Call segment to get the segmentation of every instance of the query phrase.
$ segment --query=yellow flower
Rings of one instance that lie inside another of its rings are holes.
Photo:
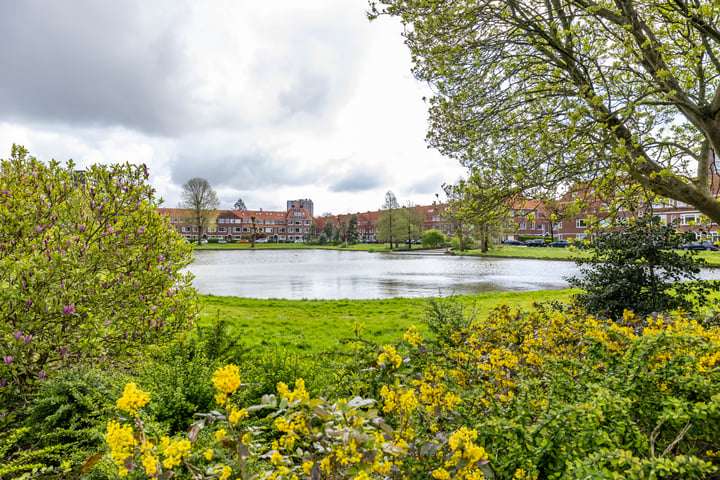
[[[219,480],[225,480],[229,478],[232,473],[232,471],[231,467],[227,466],[223,466],[221,475],[219,478]]]
[[[449,472],[443,468],[439,468],[435,470],[434,470],[432,474],[434,479],[439,480],[449,480],[451,477]]]
[[[305,461],[304,463],[303,461],[302,468],[303,472],[307,475],[310,475],[311,473],[312,467],[314,466],[314,462],[312,461]]]
[[[137,410],[147,404],[150,400],[150,393],[139,390],[135,383],[128,383],[125,388],[121,397],[116,404],[118,408],[127,412],[134,417],[137,413]]]
[[[235,393],[241,384],[238,366],[230,364],[215,371],[212,378],[212,382],[217,390],[228,395]]]
[[[206,460],[212,460],[213,456],[214,453],[212,449],[207,449],[203,454]]]
[[[281,398],[287,399],[291,403],[299,399],[302,402],[307,402],[311,399],[305,387],[304,381],[301,377],[295,380],[295,390],[291,391],[285,383],[281,382],[277,383],[277,390]]]
[[[417,347],[421,346],[423,342],[422,338],[417,331],[416,327],[413,325],[411,325],[402,337],[410,344]]]
[[[397,353],[394,347],[390,345],[384,345],[382,348],[382,353],[378,357],[377,363],[382,366],[387,366],[391,368],[399,368],[402,363],[402,358]]]
[[[153,455],[147,455],[142,458],[142,463],[145,470],[146,474],[152,476],[156,474],[157,470],[158,458]]]
[[[115,420],[110,420],[107,426],[106,441],[110,449],[110,455],[113,462],[119,469],[119,475],[122,475],[122,470],[124,470],[124,464],[126,459],[133,456],[136,444],[134,436],[132,425],[122,425]]]
[[[281,464],[283,460],[283,456],[276,450],[272,453],[271,459],[271,463],[276,466]]]
[[[246,409],[242,409],[238,410],[233,408],[229,416],[229,420],[231,424],[236,425],[243,419],[248,417],[249,415]]]
[[[215,436],[216,441],[221,441],[227,435],[227,431],[223,429],[220,429],[216,431]]]
[[[172,441],[165,449],[163,453],[164,458],[163,465],[166,469],[170,469],[181,464],[181,459],[189,453],[191,448],[191,444],[189,440],[185,439],[184,440]]]

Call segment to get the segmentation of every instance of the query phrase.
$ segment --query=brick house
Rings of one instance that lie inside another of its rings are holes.
[[[184,237],[190,240],[197,240],[199,235],[203,240],[212,238],[237,241],[249,239],[254,232],[257,239],[264,239],[275,242],[302,242],[310,235],[313,222],[313,217],[302,208],[295,207],[287,211],[245,210],[217,210],[214,218],[202,232],[198,232],[198,227],[193,223],[190,210],[175,208],[158,208],[160,213],[167,216],[171,225]]]

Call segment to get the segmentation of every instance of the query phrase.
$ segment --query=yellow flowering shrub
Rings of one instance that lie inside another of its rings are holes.
[[[150,393],[138,389],[135,383],[128,383],[125,388],[121,397],[116,404],[119,409],[123,410],[132,416],[136,415],[138,409],[144,407],[150,400]]]
[[[313,397],[301,378],[291,386],[279,382],[275,394],[264,395],[262,404],[241,408],[234,397],[241,385],[238,367],[230,365],[217,370],[211,380],[221,398],[221,412],[204,413],[185,438],[160,438],[156,445],[145,433],[142,421],[110,420],[106,437],[111,459],[121,476],[132,466],[136,475],[156,476],[181,472],[198,478],[284,480],[317,478],[324,480],[429,478],[438,480],[515,479],[603,478],[608,471],[626,478],[671,478],[662,472],[677,472],[676,478],[705,478],[718,472],[720,444],[720,330],[681,313],[640,319],[627,312],[618,324],[591,316],[577,309],[521,312],[504,307],[474,321],[449,320],[445,328],[438,321],[424,339],[411,327],[397,346],[384,345],[368,359],[365,374],[377,380],[376,399],[359,397],[329,400]],[[119,407],[139,412],[144,397],[133,386]]]

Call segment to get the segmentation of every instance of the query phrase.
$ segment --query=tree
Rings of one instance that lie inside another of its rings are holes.
[[[246,205],[242,199],[243,198],[238,198],[233,207],[236,210],[243,211],[247,210],[247,209]]]
[[[691,233],[679,234],[673,225],[662,224],[658,216],[647,216],[630,222],[627,227],[620,230],[603,231],[583,247],[592,249],[592,258],[575,260],[581,266],[582,276],[568,278],[570,285],[585,290],[574,297],[590,314],[600,314],[616,320],[622,319],[624,310],[632,310],[638,316],[643,317],[654,312],[661,313],[672,309],[681,308],[692,312],[695,301],[704,306],[715,282],[705,281],[687,282],[696,279],[703,261],[693,256],[694,252],[677,252],[681,245],[695,236]]]
[[[30,156],[24,147],[13,146],[11,157],[0,162],[0,318],[0,384],[0,414],[6,413],[10,403],[23,402],[37,381],[64,367],[81,364],[89,365],[138,357],[148,346],[164,344],[191,325],[197,314],[197,301],[190,275],[182,272],[192,259],[192,249],[157,211],[158,203],[148,182],[148,168],[129,164],[104,166],[96,165],[77,173],[71,161],[65,167],[54,161],[45,164]]]
[[[420,239],[422,236],[422,231],[424,220],[424,216],[422,211],[411,203],[409,203],[399,210],[398,229],[408,246],[411,250],[413,241]]]
[[[378,218],[376,228],[376,237],[378,241],[390,243],[390,248],[393,249],[393,242],[395,241],[397,247],[398,229],[398,210],[400,206],[392,190],[385,193],[385,202],[381,208],[383,212]]]
[[[190,210],[193,223],[197,226],[198,232],[198,237],[197,241],[200,245],[205,227],[209,225],[212,221],[220,204],[215,192],[206,179],[196,177],[189,180],[183,185],[181,207]]]
[[[454,185],[443,185],[447,198],[446,215],[453,219],[457,227],[455,234],[459,239],[459,247],[462,252],[465,246],[465,238],[471,234],[476,237],[483,252],[488,251],[491,238],[505,234],[511,221],[509,203],[516,196],[516,190],[504,188],[504,182],[498,179],[493,173],[474,169],[468,179],[463,179]]]
[[[324,218],[325,220],[322,230],[322,234],[324,234],[326,241],[332,241],[333,237],[333,229],[334,231],[332,216],[327,214],[320,218]]]
[[[343,219],[338,215],[338,225],[337,230],[338,240],[344,244],[344,246],[348,246],[350,243],[354,243],[357,239],[357,215],[353,214],[349,218]]]
[[[691,204],[720,224],[720,202],[716,200],[717,180],[713,185],[714,159],[720,148],[720,1],[615,0],[607,3],[590,0],[553,0],[543,3],[531,0],[454,2],[414,0],[370,0],[370,17],[387,14],[401,18],[417,78],[430,83],[436,93],[430,100],[429,144],[467,166],[478,166],[503,173],[523,193],[546,191],[552,195],[576,182],[591,183],[609,193],[618,184],[634,182],[657,194]]]

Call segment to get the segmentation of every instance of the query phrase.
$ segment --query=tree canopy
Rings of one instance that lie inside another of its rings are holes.
[[[241,199],[243,198],[238,198],[233,207],[236,210],[243,211],[247,210],[247,208],[245,202]]]
[[[210,223],[216,210],[220,204],[216,194],[206,179],[196,177],[189,180],[183,185],[181,207],[191,210],[192,220],[198,228],[198,243],[200,245],[204,228]]]
[[[619,183],[636,183],[661,196],[689,203],[720,224],[720,204],[713,195],[718,188],[713,158],[720,149],[720,3],[708,0],[546,0],[478,0],[462,2],[443,0],[370,0],[370,18],[385,14],[400,17],[412,55],[416,78],[429,82],[435,93],[430,101],[429,144],[469,167],[480,166],[497,172],[523,192],[556,192],[577,183],[592,183],[609,192]]]
[[[389,242],[391,249],[394,241],[397,245],[397,240],[402,234],[400,227],[400,222],[399,215],[397,211],[400,206],[394,193],[390,190],[386,192],[384,202],[381,208],[383,211],[378,218],[377,223],[377,227],[376,238],[382,242]]]

